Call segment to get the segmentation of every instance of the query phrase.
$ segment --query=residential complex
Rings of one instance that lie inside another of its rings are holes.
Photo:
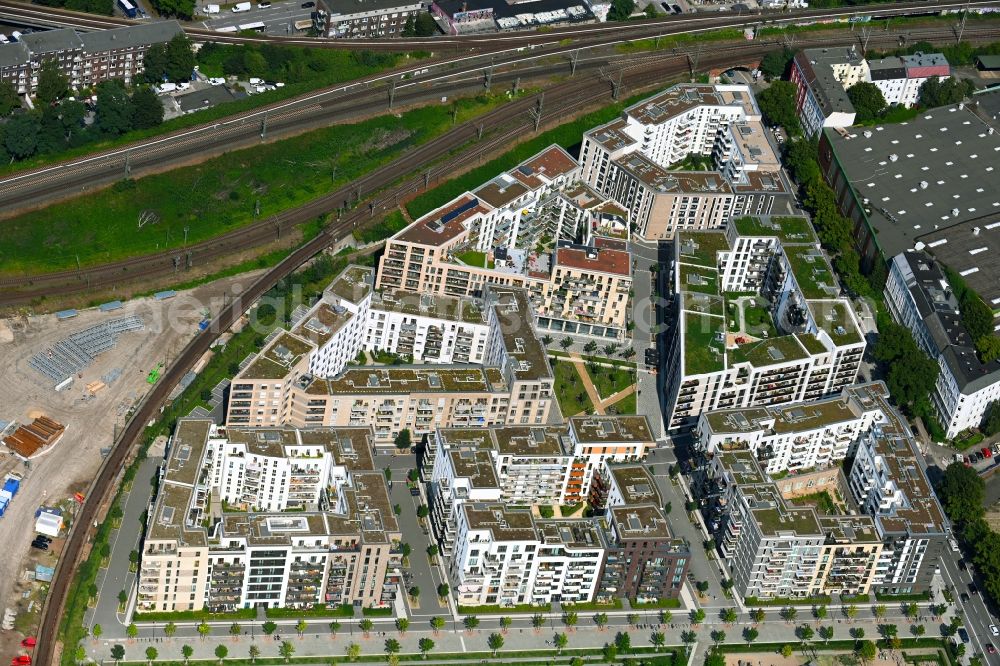
[[[165,43],[183,32],[177,21],[158,21],[152,23],[81,33],[69,28],[35,32],[23,35],[17,42],[0,45],[0,81],[11,82],[19,94],[34,96],[40,70],[44,62],[55,61],[73,89],[90,88],[105,80],[120,79],[129,84],[144,71],[144,56],[150,45]]]
[[[486,429],[438,429],[427,444],[435,452],[423,462],[433,467],[429,488],[432,527],[461,605],[584,602],[612,597],[651,600],[678,597],[690,554],[689,545],[671,533],[654,480],[641,466],[617,463],[641,460],[654,443],[645,417],[588,417],[572,417],[567,425],[531,428],[503,426]],[[545,519],[531,506],[582,505],[585,500],[605,511],[602,518]]]
[[[988,406],[1000,399],[1000,359],[984,363],[978,357],[975,344],[962,322],[958,302],[940,266],[924,252],[911,251],[901,253],[892,259],[885,290],[886,302],[894,320],[909,329],[920,347],[938,362],[940,372],[931,398],[948,438],[954,438],[967,429],[980,427]]]
[[[761,116],[750,87],[743,85],[706,85],[680,84],[626,109],[620,118],[584,133],[580,159],[583,180],[603,196],[610,197],[628,210],[630,222],[637,235],[647,240],[672,239],[678,231],[720,228],[731,218],[747,214],[764,215],[789,211],[789,190],[781,173],[780,160],[760,121]]]
[[[824,128],[845,128],[854,124],[856,111],[847,94],[849,88],[860,82],[870,82],[877,86],[889,105],[911,106],[916,103],[920,86],[930,78],[944,78],[950,75],[950,65],[940,53],[898,56],[866,61],[853,45],[823,48],[807,49],[798,52],[793,59],[790,79],[798,87],[797,110],[805,135],[812,137]]]
[[[382,309],[374,309],[370,287],[371,271],[351,266],[328,287],[322,300],[300,317],[290,331],[279,329],[258,355],[247,360],[232,381],[226,423],[231,426],[353,427],[373,424],[375,441],[387,445],[405,429],[420,437],[440,427],[472,427],[495,424],[547,424],[553,403],[552,376],[544,349],[534,330],[532,306],[524,290],[492,286],[480,303],[461,302],[457,299],[417,298],[426,308],[408,322],[406,304],[397,300],[385,306],[385,294],[381,297]],[[479,362],[483,365],[396,365],[377,367],[349,367],[346,362],[363,349],[402,352],[428,361]],[[416,341],[417,316],[427,324],[424,337]],[[464,317],[479,320],[467,330],[458,320]],[[442,344],[449,350],[441,359]],[[433,327],[436,339],[427,331]]]
[[[676,328],[667,356],[667,428],[673,430],[694,428],[699,414],[716,409],[791,404],[836,394],[855,381],[866,344],[850,302],[839,297],[839,286],[807,218],[741,217],[730,222],[724,231],[685,232],[678,235],[673,279]]]
[[[455,297],[482,296],[488,284],[522,287],[530,292],[539,328],[613,338],[623,338],[627,321],[632,264],[627,249],[628,231],[627,214],[619,207],[578,182],[579,168],[575,160],[559,147],[553,145],[516,167],[424,216],[388,240],[375,284],[377,290],[392,290]]]
[[[443,27],[446,34],[459,35],[505,31],[530,28],[568,26],[597,22],[599,11],[596,3],[589,0],[538,0],[528,3],[499,0],[436,0],[430,3],[430,11]],[[600,14],[600,21],[605,17]]]
[[[796,473],[832,466],[845,458],[852,445],[882,417],[881,406],[870,399],[870,385],[845,387],[839,396],[789,405],[720,409],[700,414],[694,443],[698,450],[710,453],[726,450],[737,444],[753,453],[764,472],[771,476],[786,472]]]
[[[1000,168],[1000,123],[982,111],[982,104],[963,104],[934,108],[908,122],[838,132],[827,129],[821,138],[819,160],[825,179],[834,190],[841,213],[853,222],[855,243],[865,268],[887,275],[889,263],[898,253],[922,249],[961,275],[994,310],[1000,305],[1000,268],[986,249],[1000,247],[1000,194],[990,184]]]
[[[370,428],[342,429],[242,429],[217,427],[209,420],[182,418],[170,440],[155,499],[148,518],[140,563],[137,605],[138,611],[229,611],[240,608],[311,607],[317,604],[381,607],[391,603],[400,577],[400,535],[383,474],[374,470],[372,460],[372,434]]]
[[[888,392],[881,382],[854,387],[851,398],[880,413],[852,444],[854,460],[846,476],[836,467],[773,481],[761,470],[756,453],[743,441],[734,438],[713,453],[704,481],[703,508],[721,554],[731,565],[736,591],[744,597],[777,598],[876,592],[888,594],[912,594],[927,591],[946,540],[946,521],[919,462],[920,453],[904,421],[888,402]],[[806,414],[822,407],[822,403],[805,403],[800,407]],[[837,446],[837,431],[825,435],[828,446]],[[814,499],[822,493],[831,504],[824,508]],[[833,428],[842,422],[835,414],[829,421]]]
[[[325,36],[333,38],[378,38],[399,36],[403,32],[408,20],[415,17],[423,11],[423,2],[410,0],[319,0],[314,22],[318,22]]]

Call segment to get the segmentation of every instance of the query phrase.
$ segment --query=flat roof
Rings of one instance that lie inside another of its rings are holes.
[[[494,390],[481,367],[421,366],[407,366],[348,368],[338,378],[328,380],[329,394],[445,393],[450,392],[489,392]]]
[[[374,278],[374,268],[351,265],[346,268],[327,286],[326,291],[346,301],[357,304],[371,292]]]
[[[677,241],[679,251],[678,262],[685,263],[716,269],[718,265],[717,253],[730,250],[730,244],[723,230],[714,230],[710,231],[679,231]]]
[[[625,109],[624,114],[645,125],[660,124],[686,111],[702,106],[740,106],[749,116],[758,114],[752,94],[746,86],[736,85],[722,85],[681,83]]]
[[[468,232],[465,223],[473,217],[487,213],[492,209],[489,205],[470,194],[466,193],[442,207],[420,218],[394,236],[393,240],[429,246],[440,246],[456,239]]]
[[[556,266],[580,270],[610,274],[629,277],[631,272],[630,252],[618,250],[595,247],[570,246],[557,248],[555,255]]]
[[[531,512],[527,509],[512,509],[502,504],[492,504],[464,502],[460,510],[464,512],[469,529],[490,531],[495,541],[509,541],[513,540],[524,541],[537,539]]]
[[[995,311],[1000,309],[1000,263],[991,259],[1000,253],[1000,209],[993,213],[919,236],[919,241],[925,244],[924,251],[962,276],[964,281]],[[1000,155],[995,159],[1000,166]]]
[[[295,335],[320,347],[330,340],[335,333],[355,316],[352,312],[342,309],[337,309],[325,302],[321,301],[290,331]]]
[[[515,380],[535,380],[553,377],[548,363],[546,350],[537,336],[533,321],[534,309],[525,291],[521,289],[491,286],[489,291],[491,306],[496,317],[506,353],[510,359]]]
[[[287,331],[282,331],[278,336],[274,338],[260,354],[245,368],[239,373],[238,377],[251,380],[258,379],[283,379],[303,355],[313,350],[315,345]]]
[[[646,442],[652,445],[655,440],[652,434],[648,418],[644,415],[605,416],[593,415],[586,416],[574,416],[569,419],[569,424],[573,431],[578,442],[586,444],[616,442]]]
[[[932,109],[909,122],[864,128],[852,128],[847,136],[827,130],[825,136],[860,201],[867,198],[870,212],[867,216],[877,235],[876,240],[886,260],[923,242],[927,245],[952,237],[951,229],[968,222],[1000,213],[1000,190],[990,185],[1000,176],[1000,132],[990,133],[990,128],[968,105],[961,109],[957,105]],[[955,236],[966,235],[956,229]]]
[[[473,324],[485,324],[485,319],[482,300],[469,297],[455,297],[430,293],[415,293],[411,291],[386,289],[380,293],[376,292],[373,296],[371,309],[411,315],[443,319]]]
[[[472,446],[463,446],[459,445],[447,452],[456,476],[468,479],[473,488],[480,489],[490,489],[499,488],[499,480],[496,475],[493,461],[488,449],[479,449]]]
[[[824,251],[817,247],[808,245],[789,245],[783,247],[784,254],[788,259],[789,265],[804,296],[808,299],[819,299],[830,298],[838,296],[840,291],[837,281]]]
[[[655,481],[649,471],[641,465],[610,465],[609,471],[626,505],[651,503],[659,506],[661,499]]]
[[[777,237],[783,245],[800,243],[815,244],[818,240],[810,220],[808,216],[744,216],[731,221],[742,237]]]
[[[563,429],[559,427],[529,426],[505,426],[492,429],[497,452],[502,455],[533,456],[557,456],[566,455],[562,442]]]
[[[611,518],[615,525],[616,531],[620,539],[670,539],[672,535],[668,521],[661,508],[653,503],[643,505],[637,505],[617,506],[610,509]]]

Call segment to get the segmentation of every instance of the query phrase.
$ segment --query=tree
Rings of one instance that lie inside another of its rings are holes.
[[[175,635],[177,627],[174,622],[170,621],[165,625],[163,630],[164,634],[167,638],[171,638]]]
[[[568,349],[573,343],[573,339],[567,336],[560,340],[560,346],[564,349]]]
[[[736,610],[731,608],[726,608],[721,611],[720,616],[723,622],[727,624],[732,624],[736,622],[738,616]]]
[[[619,653],[627,653],[631,652],[631,640],[629,632],[618,632],[615,637],[615,645]]]
[[[789,623],[793,622],[796,618],[797,614],[797,609],[791,606],[787,606],[782,608],[779,614],[785,621]]]
[[[181,651],[186,664],[190,659],[193,654],[194,650],[192,646],[186,644],[182,646]]]
[[[985,410],[983,423],[981,429],[988,437],[1000,432],[1000,399],[991,403]]]
[[[430,37],[439,33],[438,25],[430,14],[426,12],[421,12],[416,17],[414,23],[414,36],[419,37]]]
[[[242,633],[242,629],[238,622],[233,622],[229,629],[229,633],[231,636],[238,637]]]
[[[135,623],[130,623],[126,629],[126,634],[129,639],[135,639],[138,634],[138,629]]]
[[[749,646],[759,637],[759,631],[754,627],[746,627],[743,631],[743,638]]]
[[[638,626],[641,620],[640,614],[634,613],[629,613],[627,616],[628,625],[629,624],[634,627]]]
[[[602,649],[602,654],[605,661],[609,663],[613,663],[617,656],[617,647],[612,643],[606,643]]]
[[[155,127],[163,123],[164,107],[154,91],[147,85],[136,89],[131,96],[132,110],[133,115],[131,125],[134,129],[145,129]]]
[[[973,81],[955,79],[955,77],[949,77],[940,82],[937,77],[929,77],[920,87],[918,93],[918,103],[929,108],[947,105],[957,104],[971,95],[975,88]]]
[[[103,632],[103,630],[100,624],[95,624],[91,630],[91,634],[95,640],[99,640]]]
[[[411,586],[408,591],[409,596],[415,601],[419,598],[420,594],[420,588],[417,586]]]
[[[416,514],[419,519],[426,519],[429,515],[429,508],[425,505],[421,505],[417,507]]]
[[[844,608],[843,612],[847,619],[851,620],[855,619],[858,613],[858,609],[856,605],[851,604]]]
[[[35,89],[35,97],[37,101],[46,106],[52,105],[67,95],[69,91],[69,81],[63,73],[57,60],[50,59],[44,61],[38,75],[38,83]]]
[[[757,608],[750,612],[750,616],[753,622],[757,623],[764,622],[766,615],[765,611],[761,608]]]
[[[408,558],[412,552],[412,547],[407,543],[403,543],[400,547],[400,553],[403,558]],[[394,506],[394,513],[399,516],[399,512],[395,509],[400,506],[398,504]]]
[[[125,653],[125,648],[120,644],[114,644],[111,649],[111,656],[113,660],[117,663],[121,661],[124,657]]]
[[[427,653],[433,649],[435,645],[434,641],[429,638],[421,638],[418,642],[418,649],[420,650],[422,657],[426,659]]]
[[[878,620],[884,619],[887,610],[885,604],[877,604],[872,609],[874,617]]]
[[[400,634],[403,636],[409,627],[409,620],[404,617],[400,617],[395,620],[395,625]]]
[[[979,338],[976,343],[976,348],[980,358],[983,363],[989,363],[1000,358],[1000,337],[993,335],[986,335]]]
[[[696,588],[700,595],[704,595],[709,590],[709,585],[708,581],[698,581],[696,584]]]
[[[870,661],[874,660],[878,653],[877,645],[870,640],[860,641],[856,649],[856,652],[863,661]]]
[[[341,622],[334,621],[329,623],[329,627],[332,637],[336,637],[337,632],[341,629]]]
[[[20,98],[14,85],[6,80],[0,83],[0,117],[8,117],[13,111],[13,110],[20,107]]]
[[[466,616],[463,620],[463,624],[466,630],[471,631],[477,628],[480,624],[480,620],[475,616]]]
[[[496,657],[497,653],[504,645],[504,640],[503,636],[497,633],[491,633],[487,639],[487,643],[494,657]]]
[[[795,84],[787,81],[773,81],[769,87],[757,95],[758,104],[765,122],[772,126],[782,126],[790,136],[800,134],[801,130],[796,108],[797,88]]]
[[[794,57],[794,51],[786,47],[781,50],[772,51],[765,55],[761,62],[760,69],[767,80],[779,79],[783,76]]]
[[[785,644],[781,646],[780,652],[783,657],[787,658],[791,656],[793,652],[792,646],[788,644]]]
[[[811,640],[814,636],[814,632],[812,628],[808,625],[802,625],[797,627],[795,631],[796,636],[803,642],[807,642]]]
[[[542,518],[549,519],[554,518],[554,510],[552,506],[548,505],[539,505],[538,508],[539,514]]]
[[[548,334],[544,334],[541,339],[543,343],[543,345],[547,347],[552,344],[553,340],[554,340],[552,336]]]
[[[450,590],[449,584],[443,583],[438,585],[437,592],[438,596],[442,598],[448,597]]]
[[[537,630],[543,626],[545,621],[544,617],[540,614],[534,614],[531,619],[531,623],[533,628]]]
[[[77,646],[74,652],[74,660],[78,665],[85,661],[87,656],[86,649],[83,645],[77,645]]]
[[[666,640],[665,634],[659,631],[651,632],[650,638],[650,642],[657,651],[661,650],[665,644]]]
[[[220,644],[215,647],[214,653],[218,659],[220,665],[228,654],[228,649],[224,644]]]
[[[399,641],[394,638],[390,638],[385,640],[384,645],[384,651],[390,655],[399,653],[401,648]]]
[[[156,648],[152,646],[146,648],[145,653],[147,660],[147,664],[150,664],[158,658],[158,652]]]
[[[697,640],[697,633],[693,631],[683,631],[681,634],[681,639],[683,643],[688,644],[694,644]]]
[[[345,650],[348,660],[352,662],[356,661],[360,656],[361,652],[361,648],[359,644],[353,642],[347,645]]]
[[[961,526],[966,525],[984,516],[985,483],[975,470],[957,461],[951,463],[945,470],[937,489],[938,494],[950,519]]]
[[[277,625],[272,621],[268,620],[263,623],[262,629],[267,636],[271,636],[277,629]]]
[[[692,625],[698,625],[705,621],[706,613],[703,609],[699,608],[691,611],[689,617],[690,621]]]
[[[608,622],[608,617],[606,613],[598,613],[593,616],[593,620],[595,624],[599,629],[603,631]]]
[[[897,625],[893,624],[883,624],[878,627],[879,631],[884,638],[890,638],[894,637],[898,635],[898,629]]]
[[[499,620],[499,625],[503,633],[507,633],[508,630],[512,624],[512,618],[508,616],[502,616]]]
[[[827,609],[825,605],[820,605],[813,608],[813,615],[816,620],[821,621],[827,617]]]
[[[860,640],[864,638],[865,634],[864,628],[860,627],[857,627],[850,629],[849,634],[850,632],[851,637],[856,640]]]
[[[359,627],[362,631],[367,638],[373,627],[373,621],[369,618],[363,618],[359,623]]]
[[[671,611],[667,610],[661,610],[659,614],[659,620],[661,624],[668,624],[672,622],[673,615]]]
[[[398,433],[393,442],[398,450],[403,451],[410,449],[412,443],[410,430],[405,428]]]
[[[440,617],[432,617],[430,621],[430,625],[434,632],[436,636],[445,625],[445,620]]]
[[[8,154],[15,159],[24,159],[30,157],[36,153],[39,143],[40,122],[37,115],[25,113],[16,115],[9,119],[3,130],[4,146]]]
[[[628,20],[635,10],[635,4],[634,0],[612,0],[610,9],[607,16],[608,21],[621,21]]]
[[[589,341],[584,345],[583,350],[586,354],[593,354],[597,350],[598,346],[597,341]]]
[[[565,649],[568,644],[568,636],[564,633],[556,633],[553,638],[553,643],[557,650],[557,654],[561,654],[562,650]]]
[[[98,131],[107,136],[116,136],[124,133],[131,129],[133,118],[133,109],[131,100],[122,82],[114,79],[101,82],[96,86],[97,100],[97,106],[95,124]]]
[[[820,627],[818,630],[819,637],[826,643],[833,638],[834,634],[834,630],[833,626],[826,626],[824,627]]]
[[[924,635],[926,631],[926,627],[922,624],[913,624],[910,628],[912,634],[916,637],[920,637]]]
[[[261,652],[259,646],[255,643],[251,643],[248,650],[251,661],[251,663],[255,663],[256,658],[260,656]]]
[[[562,614],[562,623],[568,628],[573,628],[578,622],[578,614],[573,611],[569,611]]]
[[[712,641],[717,645],[725,641],[726,637],[726,632],[723,630],[713,630],[710,634]]]
[[[295,653],[295,645],[288,641],[283,641],[279,647],[279,655],[283,657],[287,663]]]
[[[300,618],[295,625],[295,629],[298,635],[302,637],[306,630],[308,625],[305,620]]]
[[[861,123],[874,120],[880,116],[887,106],[885,98],[881,90],[872,82],[862,81],[853,85],[847,90],[847,94],[856,112],[856,122]]]

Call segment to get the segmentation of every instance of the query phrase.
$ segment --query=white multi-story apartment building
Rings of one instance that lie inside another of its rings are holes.
[[[875,84],[883,94],[887,104],[909,107],[917,103],[921,85],[930,78],[946,78],[951,75],[950,65],[942,53],[917,53],[912,55],[902,56],[891,56],[887,58],[868,61],[869,78],[867,80]]]
[[[245,364],[232,382],[226,425],[262,427],[288,426],[299,427],[332,426],[350,427],[374,425],[376,441],[386,445],[405,429],[418,437],[440,427],[469,427],[506,424],[534,425],[547,423],[553,400],[553,378],[542,343],[535,334],[532,304],[523,290],[491,286],[483,306],[487,331],[484,338],[480,334],[482,366],[415,365],[411,366],[349,367],[330,377],[310,373],[316,351],[329,348],[339,358],[356,356],[356,348],[337,348],[338,333],[359,347],[369,338],[363,329],[351,334],[344,322],[355,318],[346,308],[340,313],[341,325],[323,324],[330,329],[309,341],[311,315],[307,314],[290,331],[279,331],[255,358]],[[372,309],[377,318],[356,318],[374,324],[373,333],[378,331],[377,313],[392,311]],[[424,340],[423,360],[430,357]],[[455,350],[460,348],[460,337],[455,336]],[[372,294],[365,292],[364,302],[370,302]],[[449,320],[440,320],[443,327],[450,326]],[[456,350],[451,360],[458,360]]]
[[[962,323],[957,300],[940,267],[925,252],[912,251],[899,254],[892,259],[885,289],[886,301],[893,318],[911,331],[919,346],[938,362],[940,371],[932,399],[948,438],[954,438],[966,429],[979,427],[989,406],[1000,399],[1000,360],[982,364],[977,355],[975,344]]]
[[[171,439],[156,496],[150,510],[141,555],[136,606],[138,611],[225,611],[239,608],[341,606],[384,607],[391,604],[401,576],[400,534],[383,474],[373,469],[370,429],[244,430],[218,428],[209,420],[181,419]]]
[[[547,520],[536,518],[529,509],[513,509],[503,504],[485,504],[463,503],[456,513],[456,535],[454,552],[448,562],[448,570],[459,605],[492,605],[547,604],[553,602],[590,602],[597,589],[605,556],[604,542],[595,524],[589,520]]]
[[[624,110],[621,118],[585,132],[581,149],[582,178],[596,191],[619,202],[627,210],[634,231],[647,240],[670,239],[679,230],[720,228],[732,217],[747,214],[765,215],[785,208],[782,202],[788,191],[781,174],[780,161],[760,121],[760,112],[748,85],[702,85],[680,84]]]
[[[852,444],[877,421],[884,417],[880,406],[870,399],[869,384],[844,388],[840,396],[790,405],[724,409],[706,412],[700,415],[694,443],[701,452],[713,453],[738,445],[750,449],[767,475],[775,475],[784,471],[794,472],[831,466],[846,457]]]
[[[826,127],[841,128],[854,125],[856,111],[845,90],[857,83],[870,80],[868,63],[854,46],[842,47],[807,49],[798,52],[793,59],[790,80],[797,85],[797,111],[804,133],[810,138]]]
[[[694,428],[701,413],[718,409],[786,404],[812,400],[837,393],[854,382],[866,344],[849,301],[839,298],[839,286],[806,217],[760,218],[743,217],[730,221],[725,231],[686,232],[678,235],[674,276],[674,307],[678,310],[677,325],[667,356],[668,429]]]
[[[947,546],[947,520],[924,471],[922,456],[904,418],[888,405],[888,391],[883,388],[881,399],[888,420],[876,424],[858,442],[848,477],[850,491],[861,510],[873,517],[877,531],[884,544],[877,564],[873,585],[881,592],[891,594],[911,594],[929,590],[934,573]]]
[[[422,217],[389,239],[377,274],[376,289],[459,297],[482,296],[489,284],[527,288],[538,315],[538,325],[545,329],[612,338],[623,338],[627,320],[631,272],[626,211],[576,181],[580,170],[574,159],[558,146],[552,146],[472,192],[468,192]]]

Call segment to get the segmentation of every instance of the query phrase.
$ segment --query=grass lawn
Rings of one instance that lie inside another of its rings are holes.
[[[816,507],[817,511],[823,514],[832,515],[836,515],[842,513],[840,507],[826,490],[792,498],[791,502],[796,505],[807,505]]]
[[[610,414],[625,415],[635,415],[637,407],[637,395],[633,392],[620,400],[612,404],[605,408],[606,413]]]
[[[576,364],[569,361],[557,361],[550,359],[554,374],[556,395],[563,415],[567,417],[593,410],[593,405],[586,392],[583,381],[576,368]]]
[[[684,333],[685,337],[685,350],[684,357],[685,371],[689,374],[702,374],[722,370],[724,366],[722,345],[717,341],[717,336],[725,328],[722,318],[686,313]]]
[[[374,243],[391,237],[406,227],[407,223],[401,211],[397,209],[387,214],[382,220],[374,225],[354,230],[353,235],[355,239],[363,243]]]
[[[121,181],[109,189],[6,220],[0,243],[0,274],[19,275],[75,268],[77,261],[86,266],[183,247],[187,229],[187,243],[199,242],[317,198],[398,157],[405,150],[444,133],[452,126],[451,107],[434,105],[402,114],[382,116],[356,124],[334,125],[296,137],[219,156],[200,165],[134,180]],[[498,104],[503,97],[482,96],[458,102],[466,114],[480,113]]]
[[[635,384],[635,377],[633,372],[623,369],[598,367],[593,369],[588,367],[586,371],[589,375],[599,395],[603,400]]]
[[[491,260],[487,262],[487,256],[485,253],[473,250],[467,250],[454,256],[465,265],[484,268],[493,268],[495,263]]]

